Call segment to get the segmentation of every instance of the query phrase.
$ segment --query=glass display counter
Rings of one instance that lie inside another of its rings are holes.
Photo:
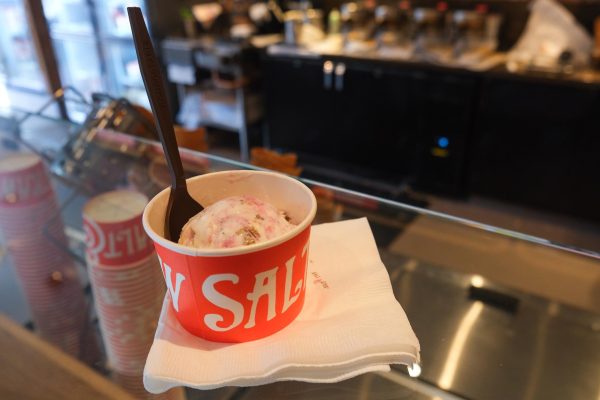
[[[600,394],[600,254],[544,239],[301,178],[315,193],[318,201],[317,224],[361,217],[368,219],[383,261],[389,273],[395,296],[404,309],[421,344],[421,369],[410,374],[405,367],[393,367],[390,373],[370,373],[335,384],[284,382],[251,388],[225,388],[212,391],[186,391],[187,399],[332,399],[555,399],[592,399]],[[11,116],[21,124],[3,124],[0,157],[31,151],[41,153],[56,193],[56,213],[45,223],[43,233],[50,247],[55,246],[65,253],[78,271],[79,308],[87,310],[88,323],[82,323],[78,333],[80,347],[70,354],[119,384],[123,384],[107,364],[85,262],[85,235],[82,224],[82,208],[87,200],[101,193],[120,188],[136,190],[151,198],[170,183],[159,142],[100,128],[90,129],[38,115],[28,115],[14,111]],[[31,299],[22,291],[23,281],[5,237],[0,268],[0,312],[22,325],[36,331],[38,326],[32,313]],[[233,169],[258,169],[253,166],[208,154],[182,149],[182,159],[188,176]],[[63,220],[64,231],[49,228],[56,218]],[[49,379],[42,373],[37,379]]]

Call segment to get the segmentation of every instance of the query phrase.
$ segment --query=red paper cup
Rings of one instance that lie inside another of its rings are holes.
[[[0,207],[10,207],[31,205],[41,200],[50,198],[53,192],[46,169],[40,157],[34,154],[26,153],[21,153],[10,155],[0,159]]]
[[[119,266],[134,263],[148,257],[153,251],[152,243],[144,234],[141,221],[142,212],[147,202],[147,197],[141,193],[129,190],[117,190],[99,195],[90,200],[84,207],[83,212],[84,229],[86,233],[86,246],[87,257],[97,263],[107,266]]]
[[[82,306],[85,302],[77,271],[71,260],[61,247],[67,248],[68,244],[64,233],[62,221],[49,176],[43,162],[37,155],[21,153],[0,159],[0,230],[12,259],[14,268],[27,300],[35,325],[41,336],[73,355],[78,355],[80,346],[80,333],[87,321],[86,310]],[[50,242],[48,236],[53,238],[54,242]],[[92,346],[94,339],[88,339]]]
[[[296,318],[304,305],[310,226],[316,212],[316,200],[311,190],[299,181],[278,173],[240,170],[219,172],[202,175],[187,180],[187,187],[192,197],[205,206],[230,196],[251,195],[269,203],[288,214],[296,227],[282,236],[268,241],[247,246],[224,249],[200,249],[179,245],[164,238],[164,220],[170,189],[165,189],[153,198],[144,210],[143,218],[144,228],[154,242],[174,311],[181,325],[191,333],[208,340],[220,342],[243,342],[266,337],[284,328]]]

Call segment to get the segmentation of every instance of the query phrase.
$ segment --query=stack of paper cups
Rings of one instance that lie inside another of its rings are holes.
[[[164,282],[159,264],[151,242],[143,230],[141,216],[148,199],[142,193],[126,190],[119,190],[105,193],[93,198],[84,206],[83,213],[84,227],[86,234],[86,255],[90,280],[95,298],[95,305],[108,358],[109,368],[121,374],[133,376],[141,375],[147,355],[151,346],[165,291]]]
[[[66,250],[68,246],[61,217],[53,189],[45,166],[40,158],[34,154],[18,153],[6,157],[0,160],[0,229],[27,299],[35,326],[41,336],[75,357],[97,353],[94,336],[89,324],[86,303],[76,268]]]

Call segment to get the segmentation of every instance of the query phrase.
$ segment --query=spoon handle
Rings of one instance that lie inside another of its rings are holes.
[[[142,77],[148,95],[162,145],[169,167],[171,178],[171,185],[173,189],[186,187],[184,172],[179,153],[166,94],[166,90],[161,70],[140,8],[136,7],[128,7],[127,9]]]

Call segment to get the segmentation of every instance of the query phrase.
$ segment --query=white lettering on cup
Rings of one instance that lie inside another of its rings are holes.
[[[278,267],[273,268],[273,269],[259,273],[255,275],[255,283],[253,291],[246,296],[248,300],[252,301],[251,312],[248,321],[245,325],[245,328],[251,328],[255,326],[256,311],[260,298],[266,294],[268,302],[267,322],[275,317],[276,312],[275,308],[276,304],[276,275]]]
[[[86,233],[86,244],[90,260],[95,264],[98,260],[98,255],[100,251],[104,248],[106,240],[102,230],[100,228],[95,222],[89,219],[85,219],[84,229]]]
[[[218,292],[214,286],[217,282],[229,281],[236,285],[240,279],[236,274],[215,274],[210,276],[202,283],[202,292],[206,299],[215,305],[231,312],[234,317],[233,321],[228,327],[219,327],[216,323],[224,321],[224,316],[217,314],[207,314],[204,318],[204,323],[212,330],[220,332],[226,331],[234,328],[242,322],[244,314],[244,308],[242,304]]]
[[[306,286],[307,281],[308,267],[307,263],[308,261],[308,257],[309,241],[307,241],[304,247],[302,253],[302,257],[306,260],[304,261],[305,265],[305,273],[303,283],[304,289]]]
[[[15,195],[19,201],[27,201],[38,198],[50,190],[45,174],[41,172],[36,172],[32,175],[28,175],[23,177],[14,177],[3,179],[0,189],[1,197],[3,198],[10,194]]]
[[[124,256],[122,252],[117,250],[117,247],[114,234],[112,232],[108,234],[107,241],[107,247],[106,251],[104,255],[106,259],[116,258]]]
[[[162,262],[159,256],[160,265],[163,266],[163,271],[165,278],[166,284],[172,299],[173,305],[176,312],[180,312],[179,311],[178,301],[182,282],[187,278],[182,274],[176,272],[175,282],[175,288],[173,288],[173,283],[171,278],[171,274],[172,270],[167,264]]]
[[[306,274],[307,268],[305,268],[305,274],[304,279],[298,281],[295,286],[294,293],[292,297],[290,297],[291,293],[292,280],[293,276],[293,267],[295,260],[295,256],[286,262],[286,271],[285,292],[284,301],[282,309],[282,313],[286,312],[290,306],[296,302],[306,281]],[[304,247],[301,255],[304,260],[308,249],[309,243],[307,242]]]
[[[125,240],[126,246],[126,255],[130,256],[130,255],[134,254],[134,246],[133,242],[132,231],[129,229],[122,229],[116,232],[116,241],[119,242],[123,242],[123,238]],[[113,237],[113,235],[111,232],[110,236]]]
[[[293,275],[293,268],[294,262],[296,257],[294,256],[286,262],[286,269],[285,292],[284,301],[282,309],[282,313],[285,313],[290,306],[295,303],[299,296],[300,292],[303,282],[303,280],[299,280],[296,285],[294,291],[294,295],[290,298],[291,292],[292,281]]]

